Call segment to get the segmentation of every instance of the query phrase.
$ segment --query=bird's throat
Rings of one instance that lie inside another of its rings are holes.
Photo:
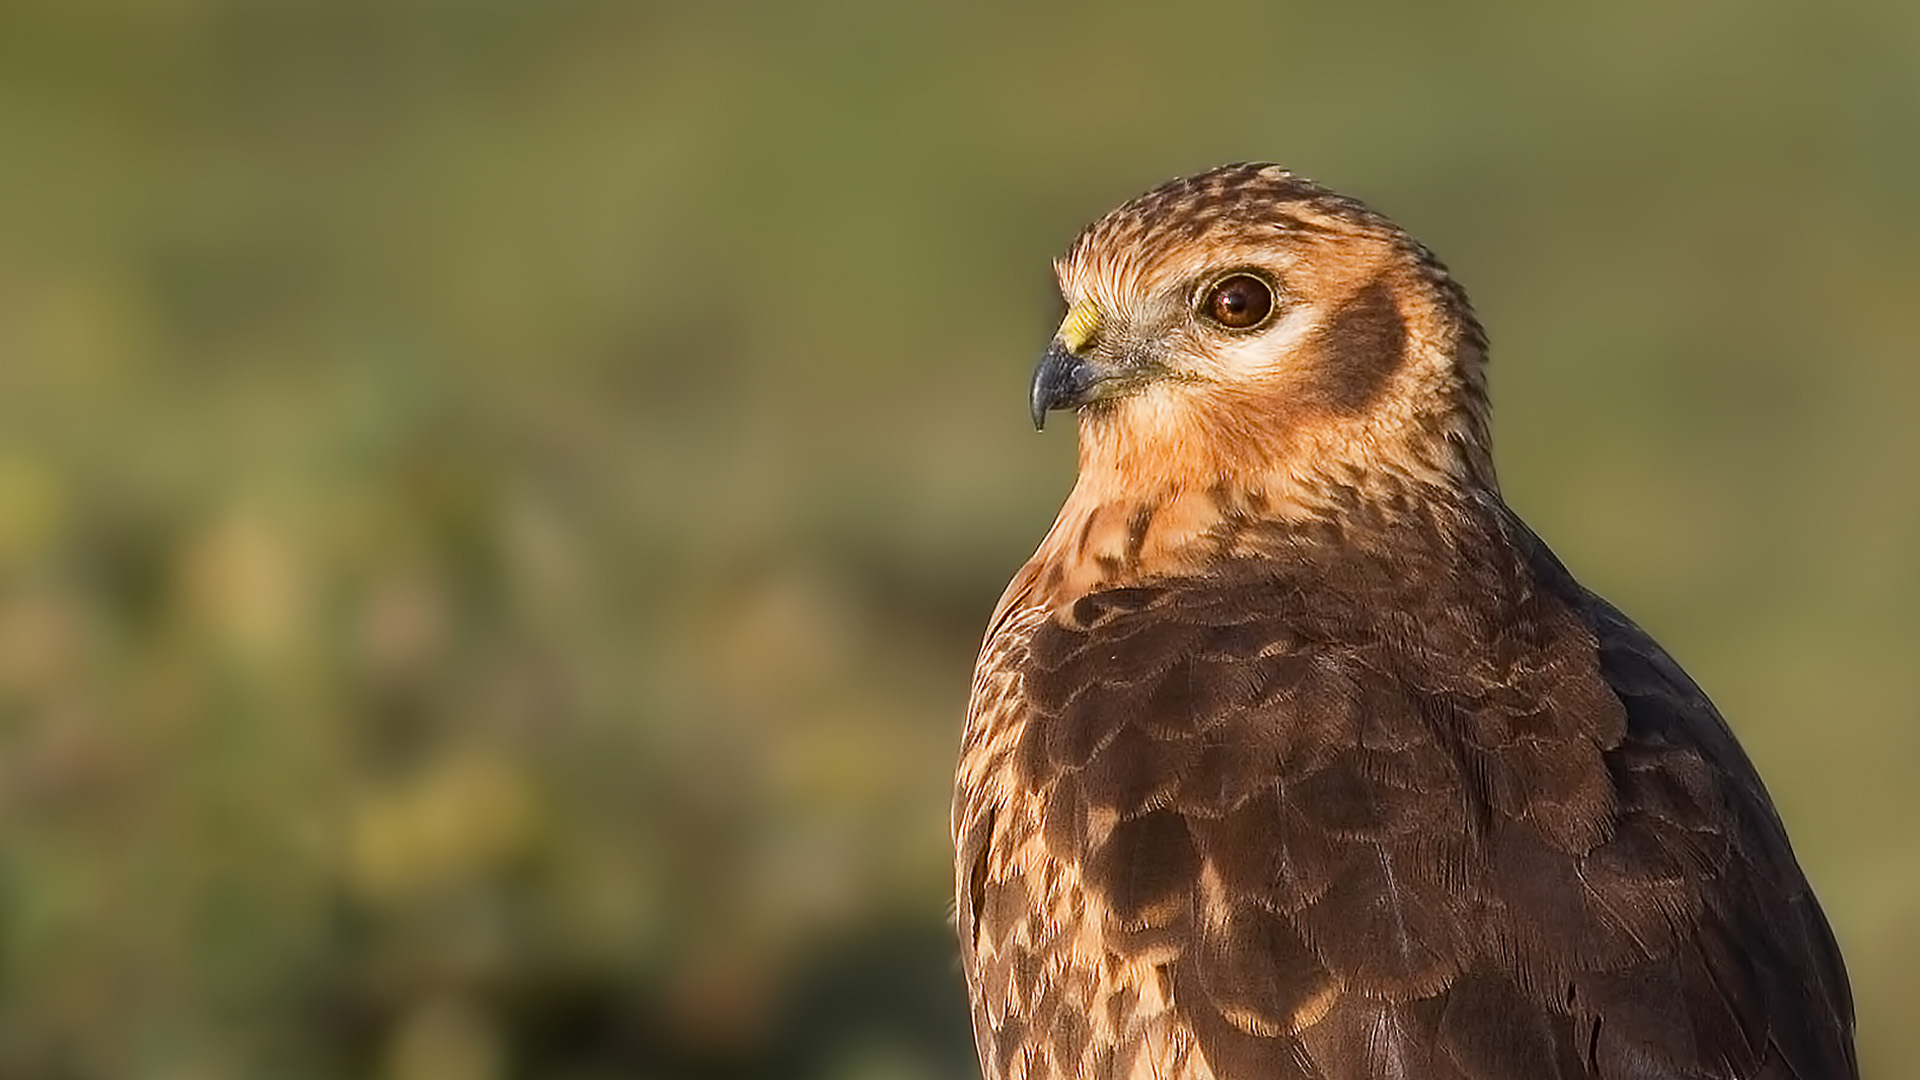
[[[1222,559],[1261,555],[1274,539],[1304,528],[1345,527],[1345,519],[1405,502],[1411,492],[1424,501],[1477,484],[1474,473],[1457,469],[1440,432],[1264,425],[1238,429],[1210,429],[1174,416],[1099,407],[1081,411],[1079,473],[1053,526],[1007,597],[1051,606],[1100,588],[1123,586],[1159,577],[1202,573]],[[1419,437],[1421,446],[1399,444],[1407,436]]]

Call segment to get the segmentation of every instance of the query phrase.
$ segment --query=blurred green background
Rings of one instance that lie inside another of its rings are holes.
[[[1372,202],[1433,245],[1471,289],[1493,334],[1499,458],[1508,495],[1583,578],[1653,629],[1718,699],[1764,771],[1852,963],[1868,1074],[1914,1077],[1920,988],[1920,94],[1920,4],[1880,3],[1347,4],[629,4],[584,0],[15,0],[0,7],[0,1076],[48,1080],[771,1078],[961,1080],[974,1069],[947,916],[947,784],[977,637],[1000,587],[1042,534],[1071,477],[1071,430],[1028,431],[1024,380],[1057,315],[1048,263],[1084,221],[1161,179],[1229,159],[1272,158]]]

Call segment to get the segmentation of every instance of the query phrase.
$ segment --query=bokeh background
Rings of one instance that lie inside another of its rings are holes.
[[[1766,775],[1851,960],[1870,1075],[1920,1077],[1920,249],[1920,4],[1885,2],[1175,4],[619,3],[595,0],[13,0],[0,6],[0,1077],[40,1080],[961,1079],[975,1074],[947,918],[946,793],[973,653],[988,609],[1070,484],[1072,432],[1027,430],[1024,381],[1058,314],[1048,263],[1086,219],[1159,180],[1225,160],[1270,157],[1374,203],[1435,246],[1472,290],[1494,337],[1498,454],[1508,496],[1583,577],[1654,630],[1718,699]]]

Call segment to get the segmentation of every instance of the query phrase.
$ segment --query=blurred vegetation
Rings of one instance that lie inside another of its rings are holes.
[[[1024,378],[1056,315],[1047,263],[1086,218],[1163,178],[1227,159],[1274,158],[1371,201],[1428,240],[1470,285],[1494,334],[1500,458],[1509,496],[1582,575],[1658,633],[1722,703],[1765,772],[1852,961],[1869,1074],[1913,1077],[1920,973],[1920,6],[1908,3],[1170,5],[638,4],[595,0],[17,0],[0,7],[0,1076],[53,1079],[949,1078],[972,1075],[970,1040],[946,919],[948,778],[976,638],[998,589],[1043,531],[1071,473],[1070,433],[1025,431]]]

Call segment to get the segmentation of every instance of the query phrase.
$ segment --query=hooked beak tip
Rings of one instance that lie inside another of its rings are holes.
[[[1089,372],[1086,361],[1074,355],[1059,341],[1055,340],[1044,353],[1035,369],[1030,389],[1030,413],[1036,431],[1043,431],[1047,412],[1054,409],[1073,407],[1081,404],[1087,387]]]

